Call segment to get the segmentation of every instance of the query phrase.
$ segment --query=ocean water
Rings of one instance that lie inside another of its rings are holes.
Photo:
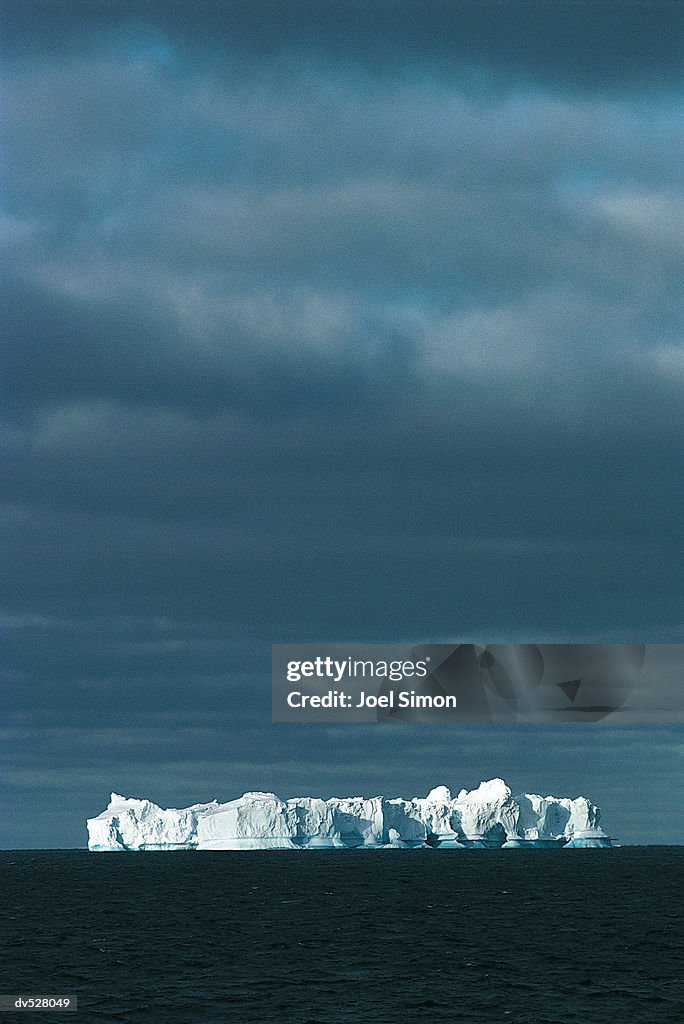
[[[605,850],[355,851],[94,854],[82,851],[0,852],[2,994],[77,994],[78,1013],[8,1013],[6,1020],[229,1024],[376,1024],[412,1022],[524,1024],[678,1024],[684,1021],[683,921],[684,847],[653,847]]]

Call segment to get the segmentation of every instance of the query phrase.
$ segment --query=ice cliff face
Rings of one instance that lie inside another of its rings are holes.
[[[198,817],[216,806],[216,802],[208,804],[199,804],[183,809],[162,809],[150,801],[127,798],[112,792],[108,807],[100,815],[87,821],[89,840],[88,845],[90,850],[123,850],[196,848],[197,844],[197,833]]]
[[[272,793],[250,792],[231,802],[198,804],[185,809],[163,809],[147,800],[128,799],[113,793],[107,809],[87,822],[90,850],[198,849],[203,850],[349,848],[431,848],[582,846],[612,846],[599,824],[600,810],[584,797],[572,799],[526,794],[514,796],[503,780],[494,778],[472,791],[461,790],[455,798],[445,786],[435,788],[424,798],[355,797],[322,799],[307,797],[284,800]]]

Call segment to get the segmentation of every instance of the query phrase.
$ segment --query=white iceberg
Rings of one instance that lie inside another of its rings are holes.
[[[87,823],[91,851],[192,849],[221,850],[345,848],[384,849],[430,848],[611,847],[611,841],[600,826],[600,809],[583,796],[573,799],[527,794],[514,795],[503,780],[496,779],[481,783],[474,791],[461,790],[456,798],[445,785],[431,790],[426,797],[401,798],[369,797],[295,798],[283,800],[273,793],[249,792],[228,803],[209,802],[182,809],[163,809],[148,800],[129,799],[113,793],[108,808]]]

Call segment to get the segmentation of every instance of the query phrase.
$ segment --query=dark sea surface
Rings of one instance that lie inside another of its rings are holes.
[[[606,850],[550,850],[86,853],[78,851],[0,853],[2,904],[2,994],[76,994],[78,1013],[10,1013],[5,1020],[148,1022],[335,1024],[401,1022],[500,1022],[540,1024],[676,1024],[684,1022],[683,912],[684,847],[653,847]]]

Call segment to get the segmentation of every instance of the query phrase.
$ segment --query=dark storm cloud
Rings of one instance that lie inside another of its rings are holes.
[[[4,505],[5,723],[18,730],[5,756],[23,796],[64,772],[79,793],[118,785],[136,789],[174,769],[177,784],[148,794],[170,803],[197,800],[203,771],[234,796],[220,763],[234,765],[241,788],[308,787],[311,775],[365,789],[349,758],[375,780],[374,757],[400,773],[389,735],[305,734],[306,755],[298,754],[299,734],[269,729],[266,693],[270,642],[291,640],[544,639],[680,640],[681,630],[682,282],[683,278],[681,9],[675,4],[235,4],[21,4],[5,4],[6,173],[1,214],[8,250],[2,300],[3,353],[8,389],[2,442]],[[563,792],[594,738],[568,747],[562,734],[553,785]],[[493,775],[497,739],[456,738]],[[406,734],[406,751],[426,741]],[[540,743],[535,762],[550,771]],[[96,763],[88,787],[77,780]],[[445,745],[434,764],[450,763]]]
[[[48,60],[19,62],[8,76],[8,110],[15,123],[13,208],[7,216],[12,255],[5,321],[14,327],[8,359],[18,402],[51,403],[89,397],[195,406],[296,406],[303,398],[302,375],[328,405],[337,393],[375,404],[367,389],[388,378],[413,388],[440,380],[505,379],[526,390],[562,371],[573,402],[585,388],[588,359],[606,386],[617,364],[652,377],[682,376],[676,304],[684,215],[676,172],[680,105],[671,95],[607,100],[512,88],[503,96],[476,99],[463,81],[425,84],[412,68],[382,82],[357,79],[347,68],[299,68],[266,78],[256,69],[227,82],[210,67],[200,74],[186,58],[152,51],[115,61],[106,52],[54,66]]]
[[[114,47],[140,52],[164,39],[181,44],[205,63],[219,63],[227,47],[267,66],[273,59],[285,55],[295,67],[319,55],[350,64],[393,72],[397,65],[412,61],[448,74],[465,62],[476,84],[486,73],[544,82],[555,87],[619,89],[636,85],[680,83],[682,24],[677,2],[606,1],[603,5],[580,0],[500,2],[426,0],[419,5],[400,0],[380,0],[371,6],[364,0],[327,0],[323,3],[234,0],[229,4],[200,0],[193,4],[128,2],[91,4],[87,23],[80,3],[42,4],[6,0],[4,46],[11,51],[26,46],[42,54],[58,47],[65,53],[89,51],[104,38]]]

